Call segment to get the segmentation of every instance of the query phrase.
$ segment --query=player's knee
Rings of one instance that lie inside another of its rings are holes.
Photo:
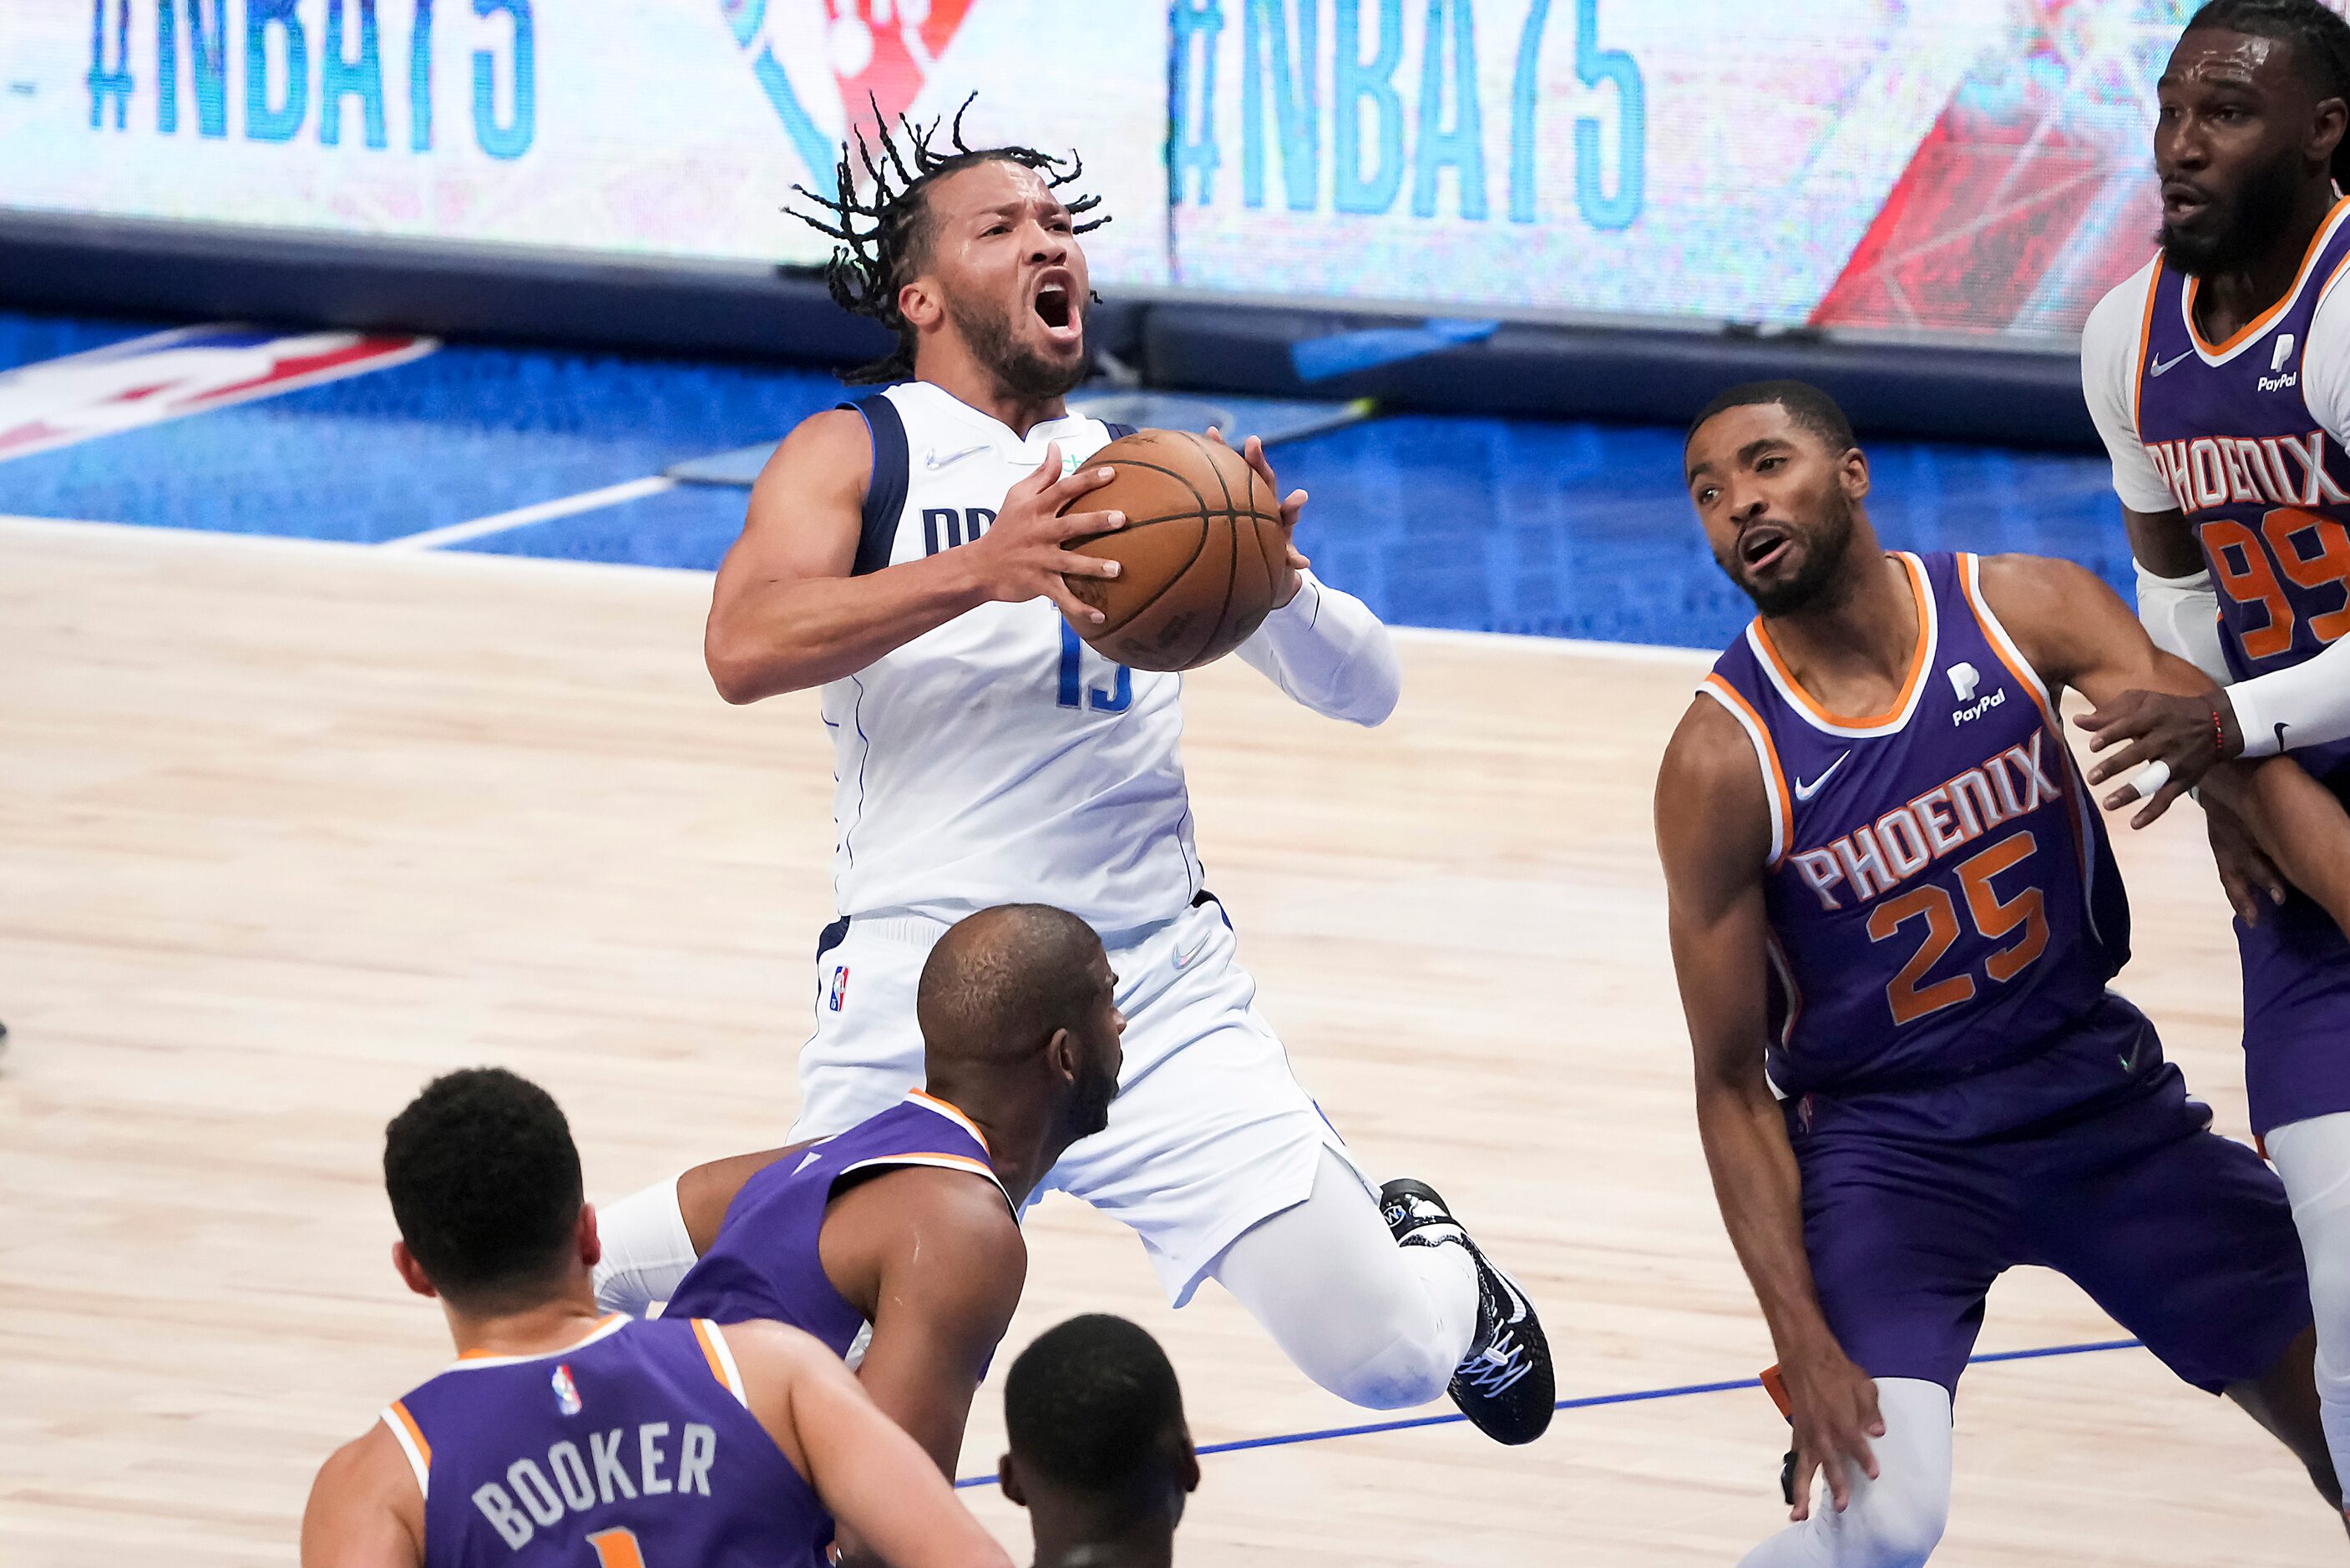
[[[2350,1371],[2350,1344],[2344,1341],[2350,1334],[2350,1226],[2344,1226],[2338,1232],[2324,1238],[2324,1244],[2306,1247],[2311,1303],[2315,1315],[2322,1352],[2331,1348],[2334,1363]]]
[[[1839,1563],[1849,1562],[1856,1568],[1914,1568],[1926,1563],[1946,1530],[1948,1515],[1948,1487],[1918,1475],[1888,1470],[1875,1480],[1866,1482],[1844,1517],[1848,1551],[1839,1554]]]
[[[1401,1335],[1373,1350],[1334,1359],[1323,1368],[1305,1368],[1321,1386],[1357,1406],[1381,1410],[1409,1408],[1431,1402],[1444,1397],[1454,1367],[1421,1336]]]

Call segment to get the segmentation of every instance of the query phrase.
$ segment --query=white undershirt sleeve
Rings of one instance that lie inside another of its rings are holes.
[[[2297,666],[2263,674],[2230,687],[2229,691],[2249,757],[2350,738],[2350,637],[2345,637]],[[2345,287],[2345,274],[2336,274],[2314,313],[2302,362],[2303,399],[2311,412],[2339,448],[2350,452],[2350,287]]]
[[[2137,567],[2137,594],[2139,617],[2156,646],[2195,665],[2220,685],[2227,684],[2230,677],[2221,647],[2217,595],[2208,569],[2179,578],[2165,578],[2150,573],[2142,565]]]
[[[2350,637],[2333,643],[2299,665],[2261,675],[2227,688],[2244,742],[2243,755],[2253,757],[2350,738]]]
[[[2150,265],[2108,293],[2091,312],[2082,334],[2082,374],[2084,397],[2111,460],[2114,488],[2126,508],[2149,514],[2176,510],[2178,503],[2142,445],[2135,423],[2135,394],[2147,290],[2151,275]]]
[[[1274,610],[1238,651],[1243,659],[1272,680],[1285,694],[1319,713],[1368,726],[1379,724],[1392,712],[1400,695],[1400,667],[1389,631],[1360,599],[1322,584],[1308,571],[1289,605]]]

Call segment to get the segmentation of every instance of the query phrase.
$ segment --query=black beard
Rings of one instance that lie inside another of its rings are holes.
[[[1766,618],[1798,613],[1814,605],[1835,580],[1848,556],[1856,518],[1849,500],[1837,489],[1831,492],[1824,526],[1809,540],[1805,560],[1794,576],[1774,586],[1759,588],[1747,580],[1736,560],[1717,558],[1717,563]]]
[[[1067,365],[1058,364],[1018,344],[1014,337],[1010,315],[1003,312],[989,313],[950,300],[947,311],[976,358],[994,376],[1003,390],[1024,401],[1039,401],[1060,398],[1082,383],[1087,372],[1087,358],[1082,355]]]
[[[2210,235],[2182,234],[2164,223],[2157,235],[2166,261],[2191,277],[2203,278],[2238,269],[2260,254],[2291,218],[2302,178],[2298,154],[2288,151],[2251,173],[2221,214],[2224,220],[2217,231]]]
[[[1107,1127],[1110,1104],[1118,1093],[1118,1084],[1116,1074],[1104,1073],[1090,1081],[1081,1081],[1068,1112],[1068,1123],[1073,1141],[1099,1133]]]

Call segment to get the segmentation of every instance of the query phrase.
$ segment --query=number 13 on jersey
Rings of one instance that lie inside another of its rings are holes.
[[[1109,685],[1086,683],[1084,677],[1084,661],[1087,649],[1073,626],[1062,622],[1056,705],[1066,709],[1086,708],[1097,712],[1118,713],[1126,711],[1132,701],[1132,670],[1127,666],[1111,664],[1115,678]],[[1097,654],[1094,659],[1100,663],[1109,662]]]

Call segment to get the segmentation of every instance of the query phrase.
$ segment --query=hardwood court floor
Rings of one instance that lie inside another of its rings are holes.
[[[707,579],[682,574],[46,524],[0,523],[0,1011],[16,1037],[0,1067],[0,1562],[35,1565],[286,1561],[302,1496],[319,1458],[445,1358],[439,1314],[398,1286],[377,1168],[381,1124],[432,1072],[503,1062],[547,1083],[571,1113],[596,1196],[615,1196],[696,1159],[773,1142],[790,1119],[814,935],[828,916],[828,752],[807,696],[730,711],[709,691],[697,655]],[[1203,854],[1301,1074],[1372,1167],[1434,1181],[1544,1304],[1567,1397],[1748,1377],[1769,1355],[1700,1165],[1647,818],[1652,765],[1698,663],[1533,644],[1411,639],[1402,712],[1370,733],[1313,719],[1236,661],[1194,679],[1187,743]],[[1774,1526],[1783,1423],[1758,1392],[1743,1390],[1565,1412],[1541,1446],[1506,1453],[1455,1426],[1212,1456],[1182,1539],[1186,1563],[1253,1564],[1722,1564]],[[1940,1562],[1959,1564],[2309,1563],[2341,1554],[2342,1538],[2292,1464],[2232,1408],[2178,1386],[2141,1351],[1981,1366],[1960,1404],[1958,1504]],[[1059,1198],[1035,1217],[1031,1288],[1005,1353],[1076,1309],[1127,1312],[1168,1343],[1203,1444],[1366,1419],[1304,1382],[1219,1290],[1170,1314],[1130,1237]],[[2230,1131],[2243,1127],[2231,948],[2190,810],[2123,848],[2137,893],[2140,957],[2126,979]],[[1995,1293],[1985,1350],[2119,1337],[2069,1284],[2022,1270]],[[1002,1429],[996,1387],[980,1397],[962,1470],[992,1469]],[[989,1490],[964,1494],[1011,1541],[1020,1519]]]

